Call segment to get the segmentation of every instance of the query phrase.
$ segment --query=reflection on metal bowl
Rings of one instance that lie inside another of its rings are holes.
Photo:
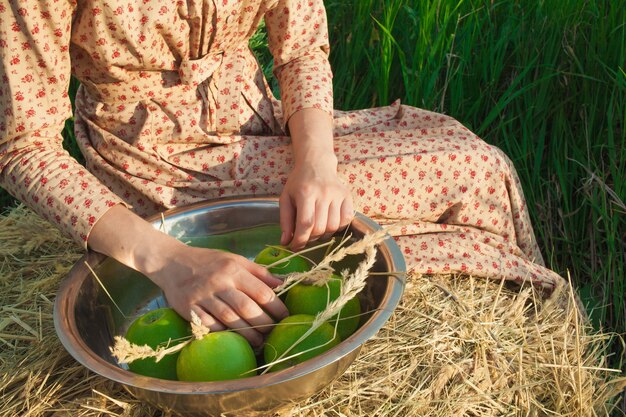
[[[344,373],[356,357],[363,344],[383,326],[400,300],[404,285],[402,276],[383,274],[391,271],[402,272],[406,269],[403,257],[393,238],[387,238],[379,247],[377,259],[372,271],[383,273],[370,276],[365,289],[360,295],[363,310],[370,313],[362,317],[359,329],[336,347],[310,360],[285,370],[232,381],[196,383],[160,380],[131,373],[116,363],[109,350],[115,335],[123,335],[130,322],[141,313],[166,304],[160,289],[145,277],[102,255],[89,253],[79,260],[63,282],[56,299],[54,318],[58,336],[69,353],[80,363],[94,372],[121,384],[136,397],[146,401],[161,409],[185,416],[236,415],[264,415],[270,411],[313,395]],[[153,225],[191,245],[221,248],[252,258],[267,244],[277,244],[280,236],[278,202],[274,199],[248,198],[201,203],[164,212],[164,222],[160,215],[149,219]],[[357,241],[365,234],[379,229],[379,225],[358,213],[348,231]],[[120,312],[87,268],[85,261],[92,267],[119,308]],[[342,261],[340,268],[355,266],[359,259],[352,258]]]

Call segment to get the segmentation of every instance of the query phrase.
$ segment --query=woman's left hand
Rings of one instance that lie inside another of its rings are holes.
[[[280,197],[280,222],[282,231],[281,244],[290,246],[291,250],[299,250],[308,242],[330,235],[348,225],[354,216],[353,203],[349,188],[341,180],[337,174],[337,163],[336,158],[333,154],[307,160],[296,164],[288,179]]]
[[[299,250],[308,242],[333,233],[349,224],[353,217],[353,203],[349,188],[341,180],[337,174],[338,161],[333,149],[333,118],[324,111],[314,108],[304,108],[294,113],[290,118],[288,124],[292,139],[294,167],[288,178],[279,200],[280,210],[280,223],[282,231],[281,244],[290,246],[292,250]]]

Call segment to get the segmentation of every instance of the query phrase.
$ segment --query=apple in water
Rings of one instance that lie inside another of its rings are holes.
[[[283,275],[296,272],[305,272],[311,269],[311,264],[307,259],[299,255],[296,255],[270,268],[269,271],[274,274]],[[256,263],[264,265],[270,265],[293,254],[293,253],[283,246],[268,246],[259,252],[255,258]]]

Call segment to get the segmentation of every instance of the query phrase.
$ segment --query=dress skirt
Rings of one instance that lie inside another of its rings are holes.
[[[459,273],[488,278],[527,282],[550,291],[562,278],[545,266],[533,232],[519,179],[509,158],[498,148],[488,144],[451,117],[401,104],[397,101],[388,106],[354,111],[334,111],[334,147],[339,162],[338,173],[351,190],[357,210],[381,224],[408,221],[394,236],[405,257],[409,271],[426,274]],[[137,213],[144,217],[166,209],[206,200],[240,196],[279,196],[292,167],[293,161],[289,136],[269,134],[267,125],[252,122],[242,127],[241,134],[220,145],[177,143],[161,143],[152,148],[152,155],[157,165],[127,153],[137,149],[137,144],[128,145],[129,152],[99,152],[103,147],[94,146],[90,138],[102,136],[102,131],[94,135],[94,126],[78,117],[76,127],[77,139],[86,157],[89,169],[109,188],[123,199]],[[113,141],[108,147],[128,146]],[[115,164],[111,163],[111,155],[116,155]]]

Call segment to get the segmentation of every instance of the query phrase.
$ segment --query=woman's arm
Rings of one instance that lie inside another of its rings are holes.
[[[70,1],[23,0],[0,3],[0,171],[0,185],[81,244],[111,257],[147,276],[162,288],[169,302],[180,314],[189,319],[192,309],[214,330],[228,326],[238,328],[270,323],[288,314],[284,306],[267,285],[276,285],[280,282],[261,267],[238,255],[190,247],[160,232],[125,207],[122,200],[101,183],[63,149],[61,133],[65,120],[72,115],[67,91],[70,74],[69,44],[74,3]],[[261,330],[241,329],[240,333],[257,345],[262,340],[260,331],[269,331],[269,326]]]
[[[217,250],[190,247],[172,237],[161,232],[122,205],[118,205],[107,212],[94,226],[88,240],[89,246],[94,250],[109,256],[147,276],[163,290],[170,305],[189,321],[191,309],[202,319],[203,323],[215,331],[223,329],[224,325],[236,329],[254,345],[260,345],[263,339],[261,334],[271,330],[271,324],[289,314],[285,307],[269,286],[278,286],[281,282],[261,266],[241,256]],[[263,326],[256,330],[248,327]]]
[[[72,116],[68,92],[71,70],[69,51],[71,32],[71,22],[76,2],[68,1],[21,0],[0,3],[0,94],[0,186],[85,247],[90,228],[103,214],[122,200],[101,183],[63,149],[61,132],[66,119]]]
[[[282,238],[281,243],[290,245],[293,249],[299,249],[309,240],[331,233],[348,224],[353,215],[352,200],[348,189],[337,176],[337,161],[333,149],[333,112],[332,73],[328,59],[329,48],[326,15],[323,0],[313,0],[304,3],[296,0],[280,0],[265,15],[270,50],[274,58],[274,73],[279,83],[284,121],[292,139],[295,164],[280,198]]]

